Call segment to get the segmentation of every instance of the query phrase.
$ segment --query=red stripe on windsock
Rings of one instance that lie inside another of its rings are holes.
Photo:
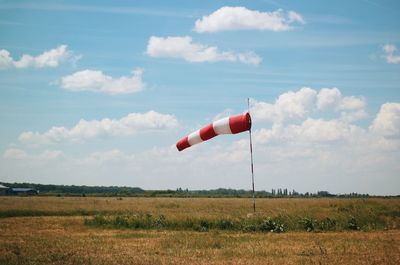
[[[246,131],[251,129],[251,118],[249,113],[247,111],[246,113],[238,115],[232,116],[229,119],[229,125],[231,130],[233,134],[235,134]]]
[[[188,136],[185,137],[181,139],[181,140],[177,142],[176,146],[179,151],[181,151],[189,147],[190,147],[189,141],[188,140]]]
[[[220,134],[231,134],[229,133],[235,134],[246,131],[251,129],[251,119],[250,114],[247,112],[242,114],[229,117],[229,119],[222,119],[206,126],[200,129],[199,133],[201,140],[205,141],[210,139],[218,135],[216,131],[220,130],[219,131]],[[188,139],[188,135],[179,141],[176,145],[177,149],[181,151],[191,146]],[[192,143],[194,144],[199,143],[198,139]],[[229,124],[226,124],[225,125],[225,120],[228,123],[229,120]],[[224,127],[229,125],[229,129]],[[220,129],[214,129],[215,126]],[[214,124],[219,123],[216,125]]]
[[[200,136],[203,141],[205,141],[214,137],[217,135],[214,130],[213,128],[213,124],[210,124],[200,129]]]

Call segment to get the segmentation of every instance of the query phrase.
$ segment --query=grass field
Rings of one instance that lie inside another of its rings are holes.
[[[251,215],[251,199],[141,198],[40,197],[0,197],[0,264],[200,264],[400,264],[400,199],[257,199],[257,215]],[[258,224],[253,220],[265,220],[269,218],[285,225],[285,233],[274,233],[258,230],[254,232],[245,228],[250,224]],[[153,225],[136,227],[128,222],[114,222],[117,218],[130,220],[142,216]],[[325,227],[321,225],[328,218],[336,223],[333,227]],[[216,226],[220,220],[231,221],[234,226]],[[199,226],[185,226],[189,221],[196,225],[207,224],[206,229],[192,229]],[[99,216],[109,222],[103,223],[92,223]],[[314,224],[314,229],[308,231],[305,219]],[[164,226],[154,221],[164,215]],[[352,220],[358,224],[354,227],[350,226]]]

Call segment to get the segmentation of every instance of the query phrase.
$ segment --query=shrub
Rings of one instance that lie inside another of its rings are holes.
[[[165,228],[167,227],[167,223],[166,218],[164,215],[160,215],[159,217],[155,219],[154,224],[156,228],[160,229]]]
[[[360,228],[355,217],[351,217],[348,222],[348,228],[352,230],[360,230]]]
[[[114,225],[118,227],[129,227],[129,223],[128,216],[118,215],[117,215],[114,220]]]
[[[269,218],[263,220],[260,226],[260,230],[266,232],[274,232],[278,233],[286,231],[285,230],[285,225],[278,220],[276,220],[274,221]]]
[[[303,225],[304,229],[308,232],[311,232],[315,230],[318,223],[317,220],[310,218],[304,218],[299,222]]]

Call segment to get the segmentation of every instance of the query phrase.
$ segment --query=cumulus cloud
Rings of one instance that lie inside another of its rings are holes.
[[[45,161],[49,161],[58,159],[63,157],[64,155],[62,151],[56,150],[46,150],[38,154],[29,154],[25,151],[21,149],[15,148],[9,148],[4,152],[3,157],[7,159],[18,160],[22,160],[26,159],[28,160]]]
[[[263,128],[255,131],[255,142],[262,144],[279,141],[286,141],[301,143],[315,143],[313,142],[327,143],[335,141],[349,141],[365,133],[365,130],[346,121],[348,120],[334,119],[328,120],[320,118],[315,119],[309,117],[298,124],[289,124],[286,126],[278,123],[272,125],[271,129]]]
[[[397,48],[395,45],[391,44],[387,44],[383,46],[384,56],[383,56],[385,59],[387,63],[396,64],[400,63],[400,55],[395,55],[396,51],[397,53]]]
[[[6,150],[3,155],[4,158],[15,159],[22,159],[27,157],[27,153],[23,150],[16,148],[10,148]]]
[[[39,68],[52,67],[50,68],[58,67],[62,63],[67,62],[76,63],[81,57],[80,55],[76,55],[71,51],[68,50],[67,45],[61,45],[56,48],[46,51],[41,54],[37,56],[33,56],[28,54],[23,54],[19,60],[15,60],[11,57],[10,52],[4,49],[0,49],[0,69],[18,68],[17,69],[32,67]]]
[[[317,101],[317,107],[322,110],[332,108],[336,108],[341,100],[342,99],[342,95],[338,88],[333,88],[332,89],[326,88],[322,88],[318,94]]]
[[[255,119],[268,121],[273,122],[282,122],[286,120],[296,119],[303,118],[310,112],[315,104],[317,93],[316,91],[310,88],[305,87],[296,92],[291,91],[281,94],[276,101],[272,105],[272,103],[252,101],[252,113]]]
[[[111,150],[98,152],[94,152],[90,154],[81,161],[82,164],[92,164],[96,163],[99,164],[117,162],[115,163],[128,162],[134,162],[136,158],[137,157],[133,154],[127,154],[117,149],[113,149]]]
[[[181,37],[165,37],[167,38],[152,36],[149,40],[146,53],[152,57],[175,58],[183,59],[189,62],[218,62],[222,61],[233,62],[240,62],[240,63],[257,65],[261,63],[262,59],[256,54],[254,52],[238,53],[230,51],[219,51],[218,47],[194,43],[191,37],[187,36]]]
[[[264,128],[256,129],[254,133],[255,141],[261,144],[289,142],[300,144],[311,143],[323,143],[327,144],[337,141],[353,141],[368,132],[364,129],[352,123],[369,116],[366,111],[367,106],[366,101],[363,97],[351,96],[343,96],[341,92],[338,88],[323,88],[318,91],[310,88],[305,87],[295,92],[291,91],[281,94],[273,103],[253,101],[251,110],[254,121],[257,123],[265,121],[271,124],[270,128]]]
[[[104,136],[130,136],[140,131],[167,130],[177,126],[178,122],[173,115],[159,113],[154,111],[150,111],[145,113],[131,113],[126,116],[119,119],[110,119],[106,118],[101,120],[95,120],[87,121],[82,119],[73,128],[57,127],[53,127],[46,132],[42,133],[28,131],[20,134],[19,141],[30,144],[37,145],[71,142],[82,142],[89,139]]]
[[[291,125],[287,128],[290,133],[289,136],[295,139],[310,141],[314,142],[317,141],[333,141],[345,138],[349,133],[351,129],[348,124],[337,120],[332,120],[316,119],[308,118],[300,125]]]
[[[369,116],[366,110],[367,109],[357,109],[359,110],[349,111],[343,111],[342,110],[340,119],[347,122],[353,122],[364,119],[368,118]]]
[[[400,103],[386,103],[381,106],[380,110],[377,115],[369,129],[374,133],[388,137],[393,137],[397,138],[400,137]]]
[[[304,24],[305,22],[302,16],[294,11],[290,11],[285,14],[281,9],[271,12],[262,12],[255,10],[250,10],[244,7],[233,7],[225,6],[206,16],[204,16],[196,21],[194,29],[197,32],[213,32],[237,30],[257,30],[284,31],[291,30],[291,23],[297,23]]]
[[[277,123],[303,119],[308,116],[319,111],[327,111],[331,110],[341,113],[342,118],[353,121],[367,117],[366,109],[366,100],[362,97],[350,96],[344,97],[338,88],[323,88],[319,91],[306,87],[305,87],[296,92],[291,91],[281,94],[274,103],[252,101],[252,112],[255,119]]]
[[[123,76],[118,78],[114,78],[110,76],[106,75],[100,71],[90,70],[86,70],[80,71],[68,76],[63,77],[61,80],[61,84],[64,89],[75,92],[80,91],[89,91],[105,93],[113,95],[119,94],[123,94],[132,93],[138,92],[144,89],[145,85],[142,80],[142,75],[143,71],[141,69],[137,69],[132,72],[132,77]]]
[[[317,108],[321,110],[331,109],[340,110],[355,110],[364,109],[366,106],[366,100],[362,97],[357,97],[353,96],[343,97],[339,89],[335,88],[330,89],[328,88],[322,88],[319,92],[317,98]]]

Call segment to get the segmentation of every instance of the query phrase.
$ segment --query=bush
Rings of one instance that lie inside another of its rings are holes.
[[[117,216],[116,216],[114,220],[114,224],[115,226],[124,228],[125,227],[129,227],[129,221],[128,216],[125,216],[119,215]]]
[[[318,221],[314,219],[310,218],[303,218],[300,222],[303,226],[304,228],[307,232],[311,232],[315,230],[318,223]]]
[[[352,230],[360,230],[360,228],[355,217],[351,217],[348,222],[348,228]]]
[[[260,227],[260,230],[266,232],[273,232],[280,233],[285,231],[285,227],[284,224],[279,221],[278,220],[274,221],[269,218],[263,220]]]
[[[156,228],[160,229],[165,228],[167,227],[167,223],[166,218],[164,215],[160,215],[159,217],[155,219],[154,224]]]

